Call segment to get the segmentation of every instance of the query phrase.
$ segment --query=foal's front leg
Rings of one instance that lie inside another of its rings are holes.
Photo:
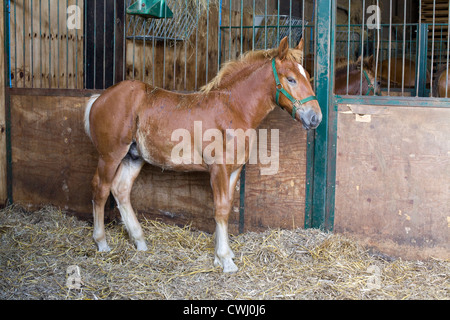
[[[238,269],[232,259],[235,257],[229,245],[228,232],[228,220],[233,200],[234,190],[241,168],[232,173],[228,173],[225,165],[215,165],[211,172],[211,184],[213,192],[216,227],[215,240],[215,259],[214,264],[215,266],[219,265],[223,268],[223,272],[228,273],[236,272]]]

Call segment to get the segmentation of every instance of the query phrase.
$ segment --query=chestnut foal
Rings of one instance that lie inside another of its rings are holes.
[[[104,207],[111,190],[127,230],[138,250],[147,250],[143,232],[130,203],[130,193],[134,182],[145,162],[170,170],[181,171],[202,171],[209,172],[214,201],[214,209],[216,225],[215,265],[220,265],[225,273],[239,270],[233,261],[234,255],[228,242],[228,220],[233,199],[234,190],[242,168],[243,163],[212,163],[204,159],[199,162],[185,161],[174,161],[171,155],[177,141],[172,141],[172,133],[179,128],[194,133],[194,122],[201,121],[203,130],[215,128],[224,133],[229,129],[256,129],[261,122],[277,105],[284,109],[307,130],[316,128],[321,123],[322,113],[309,81],[309,75],[299,63],[303,48],[303,39],[295,49],[289,49],[287,38],[283,38],[278,49],[249,52],[237,60],[226,63],[216,77],[199,92],[190,94],[173,93],[138,81],[123,81],[106,90],[103,94],[90,97],[85,113],[85,129],[99,153],[98,165],[92,182],[93,190],[94,239],[100,251],[110,250],[106,241],[104,226]],[[200,147],[192,148],[191,158],[202,157],[205,144],[200,143]],[[249,157],[249,147],[245,146],[245,162]],[[252,138],[246,137],[246,141],[251,146]]]

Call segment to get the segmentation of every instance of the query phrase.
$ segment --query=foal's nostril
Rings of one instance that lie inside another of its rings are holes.
[[[300,118],[302,123],[306,130],[307,129],[314,129],[320,124],[322,117],[321,115],[316,113],[313,109],[309,109],[309,110],[300,113]]]

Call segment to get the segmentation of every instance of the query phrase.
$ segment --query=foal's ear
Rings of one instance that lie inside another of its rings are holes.
[[[304,45],[304,39],[302,38],[299,43],[297,47],[295,48],[298,50],[299,50],[303,51]]]
[[[368,65],[370,70],[375,70],[375,65],[374,56],[373,54],[367,59],[367,63]]]
[[[361,60],[363,60],[363,67],[364,67],[370,70],[374,70],[375,68],[374,61],[374,57],[372,54],[370,57],[364,58],[361,55],[356,62],[357,65],[359,65],[361,64]]]
[[[286,35],[280,42],[280,44],[278,50],[279,51],[278,56],[279,59],[282,60],[286,58],[289,48],[288,39]]]

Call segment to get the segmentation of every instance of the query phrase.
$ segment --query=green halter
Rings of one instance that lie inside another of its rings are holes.
[[[374,87],[374,85],[372,84],[368,75],[366,71],[364,70],[363,69],[363,73],[365,77],[368,84],[368,90],[366,94],[366,96],[371,95],[369,94],[373,91],[375,96]]]
[[[279,103],[279,96],[281,92],[284,95],[293,103],[293,107],[291,115],[294,119],[298,108],[296,105],[301,105],[305,104],[305,103],[313,100],[317,100],[317,96],[310,96],[306,98],[301,100],[297,100],[290,95],[283,87],[281,83],[277,73],[276,68],[275,57],[272,61],[272,67],[275,80],[276,84],[276,104],[282,108],[283,109],[284,109]]]

